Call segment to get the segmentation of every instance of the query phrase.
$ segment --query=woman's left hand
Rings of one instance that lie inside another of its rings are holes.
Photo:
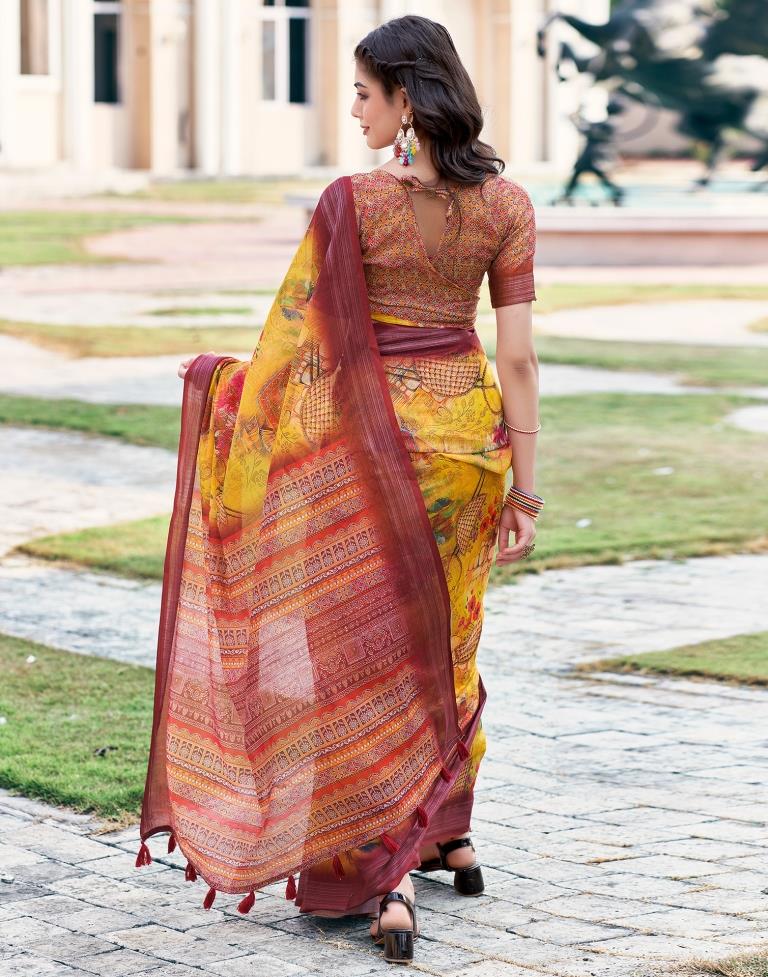
[[[496,560],[497,565],[502,565],[516,561],[520,559],[526,546],[533,543],[536,533],[536,527],[534,518],[514,506],[504,505],[501,513],[497,538],[497,544],[499,549]],[[510,546],[509,541],[510,531],[514,533],[515,539],[514,544]]]
[[[205,354],[195,354],[187,358],[186,360],[182,361],[178,368],[177,373],[180,378],[184,379],[186,373],[191,363],[196,359],[198,355],[207,355]],[[215,351],[209,350],[208,354],[216,355]]]

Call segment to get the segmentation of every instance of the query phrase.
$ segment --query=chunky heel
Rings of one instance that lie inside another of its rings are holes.
[[[413,932],[410,930],[392,930],[384,932],[384,960],[388,962],[409,963],[413,961],[414,955]]]
[[[477,865],[471,867],[456,869],[454,879],[454,887],[460,894],[469,896],[482,894],[484,890],[484,883],[481,866]]]
[[[419,934],[416,920],[415,907],[412,901],[403,893],[393,890],[384,895],[380,902],[379,907],[377,931],[374,937],[374,942],[379,945],[384,944],[384,961],[398,963],[409,963],[413,961],[414,955],[413,941]],[[406,905],[412,920],[412,930],[398,929],[382,929],[381,922],[382,915],[388,904],[393,901],[401,901]]]
[[[432,872],[440,869],[454,872],[454,888],[460,894],[470,896],[482,894],[484,890],[484,882],[481,867],[476,861],[472,866],[457,868],[450,866],[447,861],[447,854],[461,847],[471,847],[474,853],[475,849],[470,837],[465,837],[448,841],[443,843],[439,842],[435,843],[439,853],[439,858],[434,858],[420,863],[416,870],[426,872]]]

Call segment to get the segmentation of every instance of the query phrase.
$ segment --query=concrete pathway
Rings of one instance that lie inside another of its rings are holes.
[[[733,424],[744,429],[760,433],[768,433],[768,406],[759,405],[740,408],[725,416],[724,420],[729,423]]]
[[[683,641],[764,628],[759,602],[764,589],[768,556],[747,555],[671,562],[641,561],[618,567],[591,567],[532,575],[489,593],[479,663],[490,694],[483,723],[490,743],[478,780],[472,830],[486,877],[486,894],[474,900],[461,899],[449,885],[450,875],[414,876],[423,938],[417,942],[418,971],[455,977],[650,977],[694,956],[712,960],[751,949],[768,949],[768,760],[765,753],[768,691],[706,682],[634,676],[571,674],[572,663],[621,650],[668,647]],[[0,952],[7,977],[145,974],[161,977],[216,975],[362,975],[391,972],[368,937],[366,919],[326,920],[300,916],[277,883],[263,891],[249,917],[237,914],[237,898],[220,894],[211,910],[202,909],[205,883],[184,883],[182,854],[164,855],[164,836],[150,841],[154,864],[136,870],[137,829],[101,834],[98,822],[0,793]]]
[[[0,506],[4,515],[0,527],[0,557],[16,545],[39,536],[126,521],[169,512],[172,506],[176,471],[176,455],[162,449],[129,445],[115,439],[95,437],[89,434],[0,425],[0,454],[5,460],[3,477],[0,481]]]
[[[747,326],[759,320],[768,318],[768,301],[734,300],[708,300],[622,304],[565,310],[535,317],[535,329],[543,335],[618,341],[685,343],[724,346],[768,347],[768,332],[751,331]]]
[[[74,302],[72,295],[66,291],[0,293],[0,319],[40,324],[84,326],[127,325],[155,328],[174,326],[252,326],[263,321],[273,302],[274,294],[260,295],[232,295],[225,292],[170,293],[145,291],[103,292],[93,290],[83,293]],[[159,315],[160,311],[191,307],[197,309],[234,310],[230,312],[216,311],[207,316],[202,314],[182,315]]]

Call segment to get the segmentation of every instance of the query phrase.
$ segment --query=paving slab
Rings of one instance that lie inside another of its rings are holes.
[[[643,977],[648,971],[699,956],[711,959],[768,943],[768,887],[764,868],[768,845],[764,751],[768,690],[651,676],[573,675],[572,663],[625,648],[664,647],[676,641],[675,620],[703,635],[735,633],[761,626],[752,591],[766,571],[766,556],[748,554],[667,564],[654,561],[535,574],[487,594],[479,665],[490,692],[484,722],[489,746],[478,780],[472,832],[486,871],[486,893],[469,905],[454,894],[449,876],[413,874],[425,937],[417,946],[421,971],[438,974],[542,973],[556,977]],[[56,975],[58,964],[99,974],[142,973],[178,975],[244,973],[263,960],[262,973],[362,975],[387,972],[379,951],[369,943],[366,920],[309,919],[281,897],[281,885],[267,887],[248,918],[236,913],[236,898],[221,895],[210,912],[201,908],[205,885],[184,882],[180,851],[164,855],[162,843],[150,841],[154,862],[141,871],[130,866],[138,844],[137,825],[106,833],[98,822],[0,792],[0,845],[5,883],[1,884],[0,940],[26,967],[44,960],[39,973]],[[599,595],[601,617],[616,624],[597,639],[578,636],[590,595]],[[549,626],[528,635],[525,622],[534,615]],[[719,611],[719,616],[699,615],[701,607]]]

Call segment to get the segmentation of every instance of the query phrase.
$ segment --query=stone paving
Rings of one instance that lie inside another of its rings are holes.
[[[468,901],[453,893],[448,876],[414,876],[423,937],[415,944],[418,971],[455,977],[652,977],[692,957],[712,959],[768,946],[768,756],[768,689],[633,675],[573,674],[571,664],[623,649],[656,648],[765,626],[760,606],[768,557],[747,555],[671,562],[640,561],[619,567],[590,567],[531,575],[488,594],[479,662],[489,693],[484,722],[489,744],[478,783],[471,831],[486,871],[486,894]],[[154,863],[136,870],[137,828],[105,833],[99,822],[4,794],[0,798],[0,934],[3,975],[62,977],[148,973],[157,977],[216,975],[361,975],[388,972],[363,919],[328,920],[303,916],[283,896],[282,882],[266,888],[248,917],[238,915],[236,897],[219,894],[211,911],[201,908],[206,885],[184,883],[180,851],[164,856],[164,836],[150,841]]]

